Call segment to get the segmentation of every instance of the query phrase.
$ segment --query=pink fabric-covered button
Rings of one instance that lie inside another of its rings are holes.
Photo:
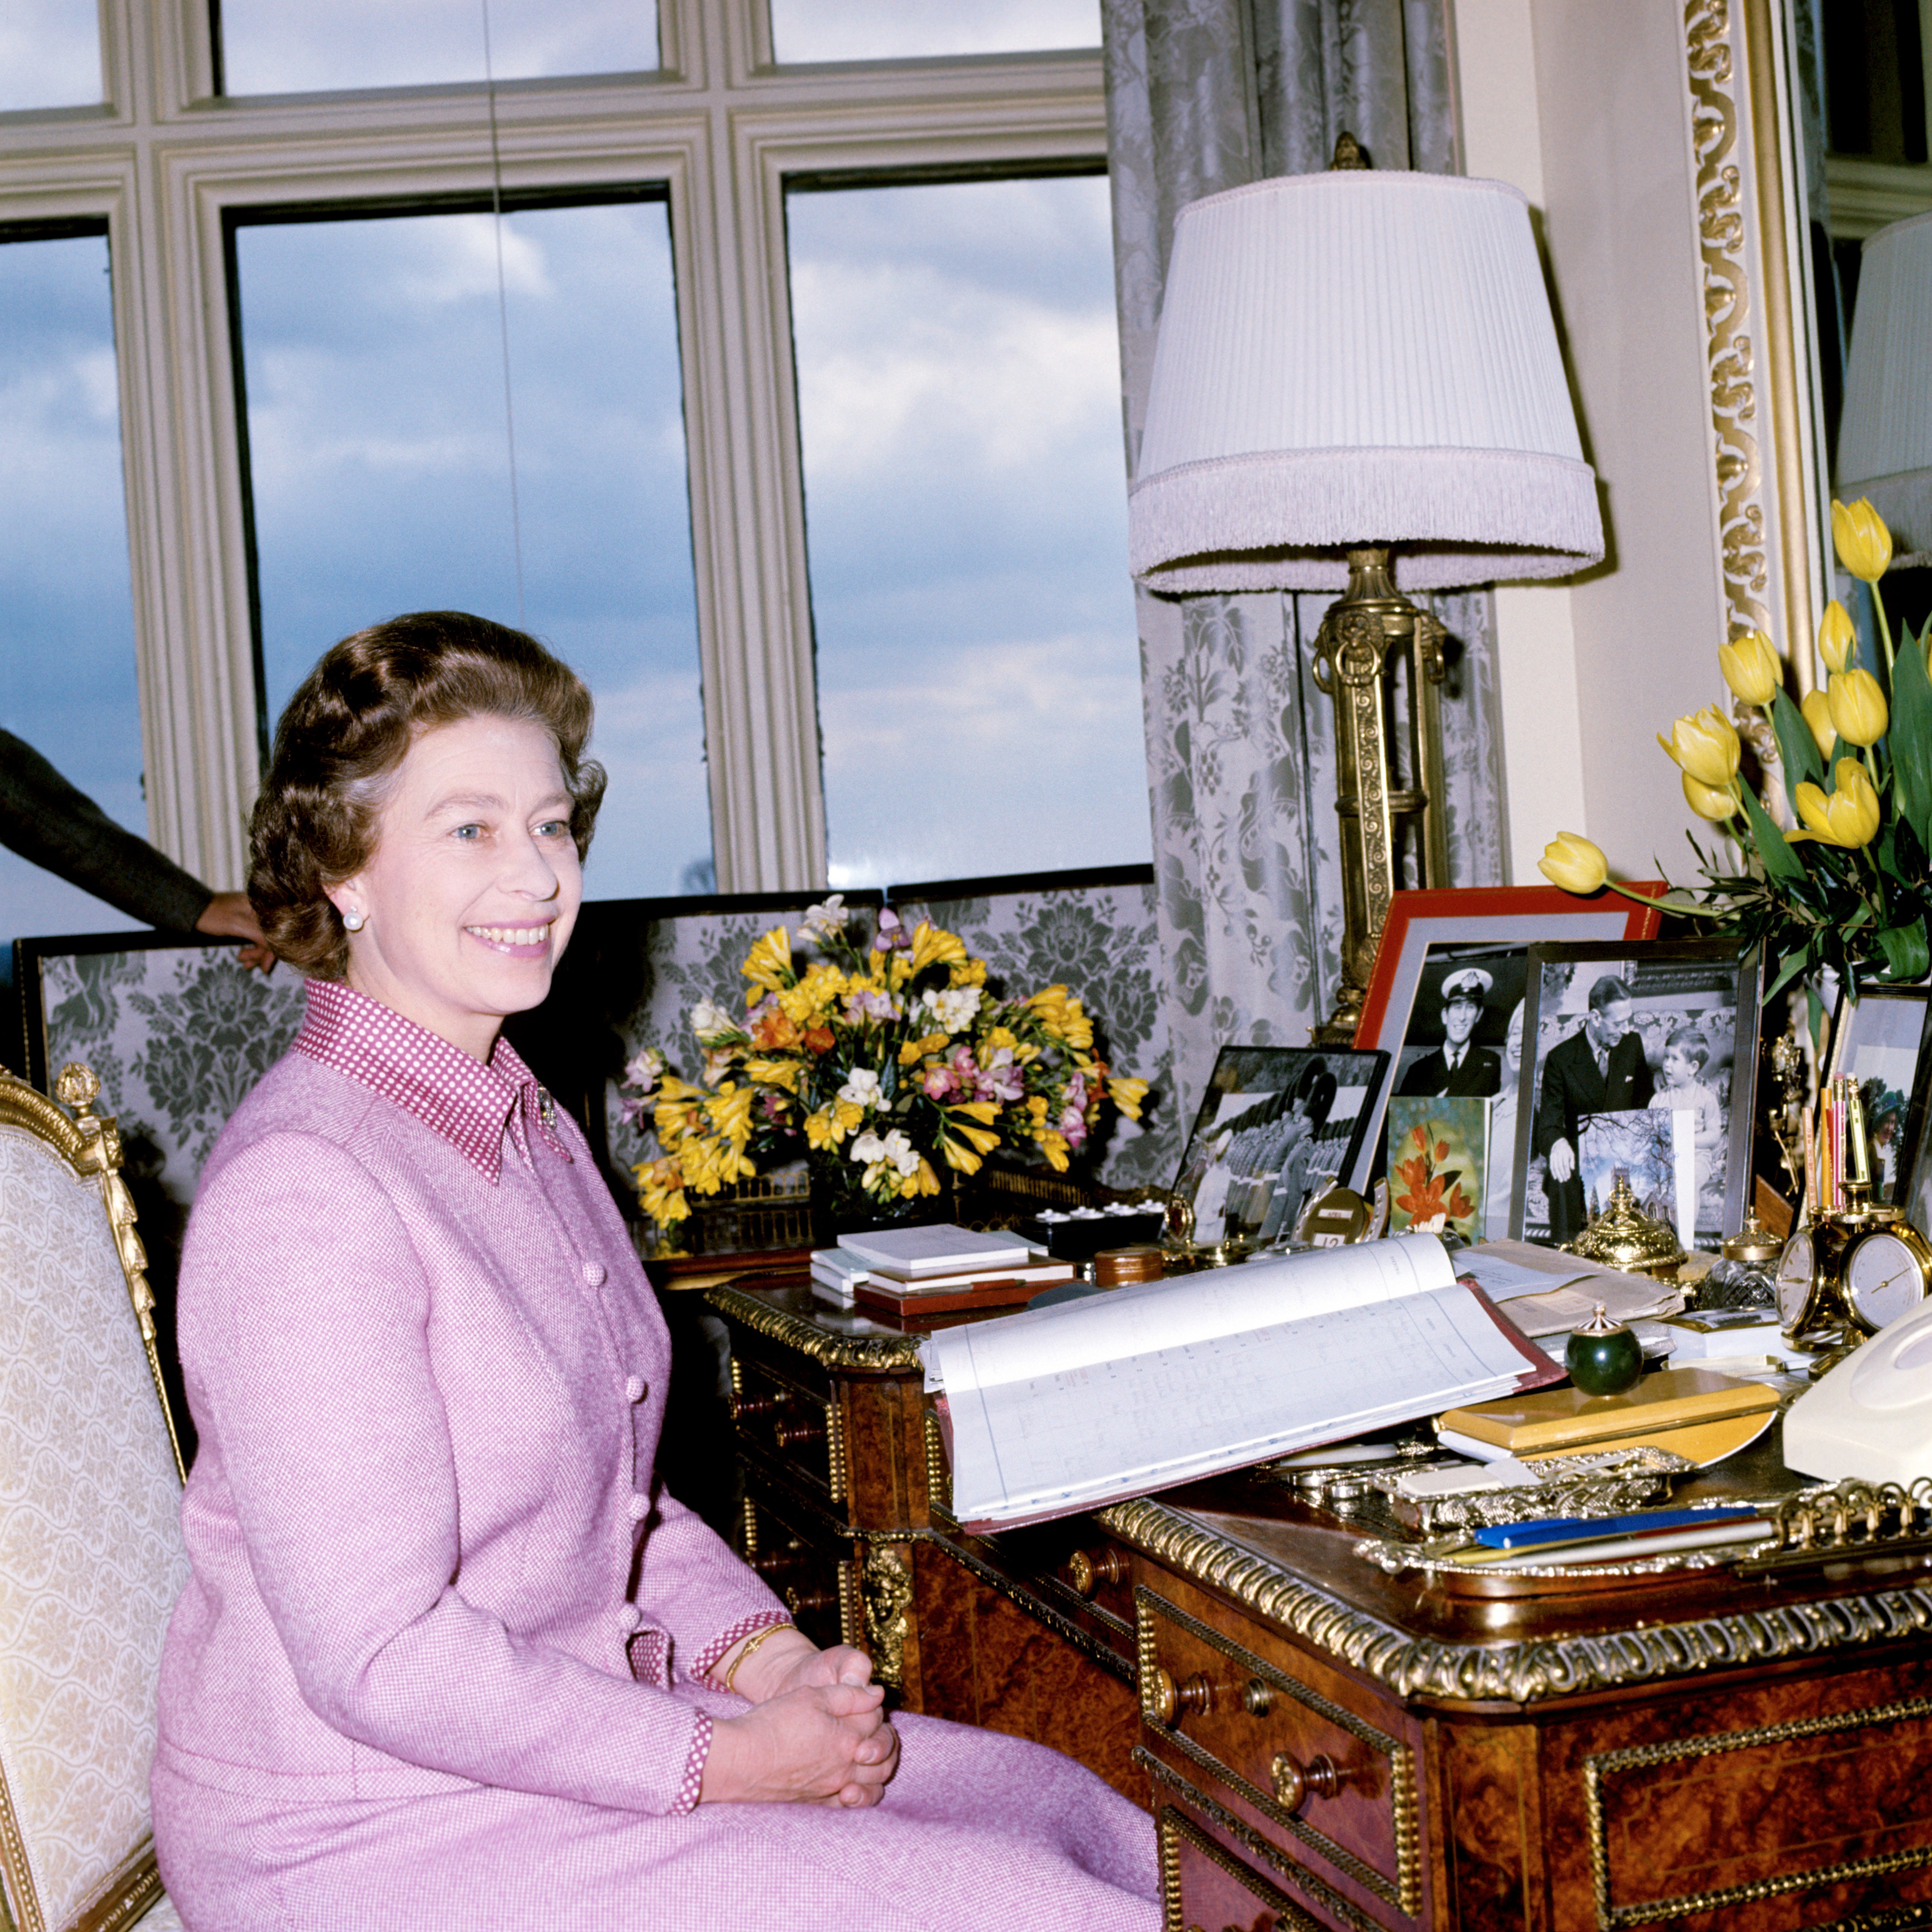
[[[628,1402],[634,1404],[642,1400],[646,1392],[646,1384],[640,1376],[633,1374],[627,1378],[625,1387],[626,1397]]]
[[[626,1603],[617,1613],[617,1624],[620,1632],[627,1634],[636,1630],[642,1622],[642,1613],[636,1604]]]
[[[602,1286],[606,1279],[607,1272],[602,1264],[592,1261],[587,1261],[582,1264],[582,1276],[588,1285],[594,1288]]]
[[[643,1493],[634,1492],[629,1498],[627,1506],[628,1514],[633,1521],[641,1521],[647,1514],[650,1507],[648,1497]]]

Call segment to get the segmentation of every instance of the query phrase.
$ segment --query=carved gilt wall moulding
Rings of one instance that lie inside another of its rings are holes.
[[[1811,640],[1827,591],[1822,540],[1819,422],[1810,371],[1812,327],[1804,270],[1806,254],[1780,0],[1687,0],[1683,10],[1688,135],[1697,254],[1702,287],[1711,428],[1712,480],[1726,618],[1731,634],[1762,628],[1791,660],[1801,694],[1812,685]]]

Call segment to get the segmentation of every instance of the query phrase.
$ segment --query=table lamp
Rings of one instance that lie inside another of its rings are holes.
[[[1448,884],[1437,688],[1444,675],[1443,628],[1403,592],[1571,573],[1600,559],[1604,542],[1593,470],[1584,462],[1525,198],[1506,184],[1454,176],[1369,170],[1346,134],[1329,172],[1267,179],[1192,202],[1178,218],[1130,515],[1131,568],[1150,590],[1179,593],[1341,588],[1315,644],[1316,683],[1335,700],[1344,904],[1341,990],[1318,1044],[1352,1041],[1390,896],[1398,884]],[[1397,672],[1406,686],[1406,726],[1397,742]]]
[[[1898,562],[1932,561],[1932,212],[1895,222],[1870,236],[1863,244],[1837,454],[1838,494],[1843,500],[1868,497],[1892,532]]]

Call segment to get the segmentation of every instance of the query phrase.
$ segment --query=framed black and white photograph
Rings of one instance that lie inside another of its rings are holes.
[[[1932,1076],[1932,1055],[1927,1054],[1928,990],[1921,988],[1868,988],[1856,1004],[1840,998],[1834,1018],[1826,1078],[1849,1076],[1857,1083],[1874,1159],[1874,1187],[1878,1201],[1904,1205],[1899,1189],[1912,1180],[1916,1154],[1922,1142],[1928,1076]]]
[[[1498,1233],[1508,1225],[1510,1201],[1529,944],[1435,940],[1425,946],[1406,1030],[1397,1054],[1391,1096],[1390,1122],[1395,1118],[1394,1100],[1421,1096],[1479,1099],[1487,1104],[1486,1161],[1480,1226]],[[1398,1158],[1392,1139],[1388,1160],[1392,1172]]]
[[[1408,1070],[1447,1034],[1441,986],[1460,948],[1485,970],[1497,974],[1492,958],[1512,958],[1519,963],[1493,984],[1474,1037],[1480,1046],[1503,1058],[1503,1094],[1509,1091],[1508,1029],[1510,1011],[1501,980],[1522,975],[1529,945],[1540,941],[1636,940],[1652,938],[1660,916],[1655,908],[1618,898],[1600,903],[1578,898],[1553,886],[1465,888],[1397,892],[1390,901],[1355,1039],[1357,1048],[1384,1049],[1390,1058],[1354,1167],[1344,1178],[1357,1192],[1367,1191],[1388,1102]],[[1492,1124],[1490,1175],[1505,1186],[1510,1179],[1513,1100],[1504,1122]],[[1508,1197],[1492,1197],[1484,1225],[1499,1233],[1508,1218]],[[1632,886],[1638,892],[1662,892],[1660,883]]]
[[[1380,1051],[1231,1046],[1222,1047],[1196,1118],[1173,1190],[1193,1208],[1193,1240],[1207,1245],[1238,1236],[1262,1244],[1292,1236],[1306,1200],[1325,1192],[1352,1170],[1389,1056]]]
[[[1684,1247],[1714,1250],[1742,1223],[1748,1194],[1762,952],[1725,940],[1644,944],[1576,943],[1538,945],[1529,949],[1510,1232],[1520,1238],[1555,1246],[1572,1240],[1606,1204],[1616,1171],[1625,1169],[1642,1210],[1676,1228]]]

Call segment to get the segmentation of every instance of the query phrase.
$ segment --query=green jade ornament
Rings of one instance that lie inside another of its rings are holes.
[[[1592,1396],[1616,1395],[1634,1386],[1642,1372],[1644,1357],[1640,1339],[1626,1324],[1607,1320],[1604,1304],[1598,1304],[1590,1323],[1572,1333],[1565,1347],[1565,1366],[1576,1386]]]

